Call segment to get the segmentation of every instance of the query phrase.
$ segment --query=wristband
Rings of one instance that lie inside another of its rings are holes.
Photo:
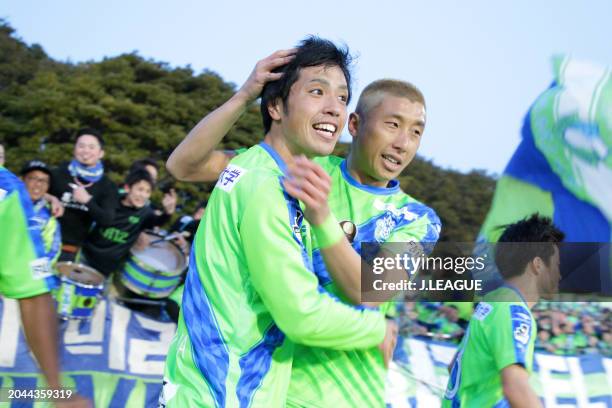
[[[319,248],[321,249],[326,248],[335,244],[339,242],[343,238],[344,234],[338,223],[336,219],[331,212],[330,213],[324,222],[316,226],[312,226],[317,242]]]

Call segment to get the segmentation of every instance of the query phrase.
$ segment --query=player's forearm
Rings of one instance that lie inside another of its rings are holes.
[[[57,330],[57,319],[50,294],[49,293],[29,298],[21,299],[19,301],[24,332],[30,349],[36,358],[50,388],[60,388]]]
[[[508,387],[504,386],[504,395],[512,408],[537,408],[542,407],[540,399],[527,382],[521,382]]]
[[[361,258],[351,246],[345,237],[342,240],[335,244],[326,248],[320,249],[327,269],[334,282],[351,302],[356,305],[361,303]]]
[[[166,165],[169,172],[176,178],[183,181],[213,181],[217,179],[221,170],[225,167],[221,156],[213,157],[214,150],[219,144],[222,139],[245,111],[248,106],[248,98],[238,92],[228,101],[205,117],[193,128],[182,142],[177,146],[168,159]]]

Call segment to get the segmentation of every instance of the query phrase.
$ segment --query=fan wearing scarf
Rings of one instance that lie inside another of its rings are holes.
[[[59,219],[62,231],[62,250],[59,261],[73,261],[82,245],[93,222],[104,226],[113,220],[117,201],[117,187],[104,173],[104,168],[101,160],[104,155],[102,134],[94,129],[87,129],[78,130],[75,140],[74,156],[72,161],[61,164],[53,170],[50,193],[60,199],[65,211],[63,217]]]

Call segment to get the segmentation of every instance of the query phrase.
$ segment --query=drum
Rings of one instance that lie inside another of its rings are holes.
[[[57,312],[62,319],[74,319],[87,320],[91,318],[99,299],[103,295],[105,277],[94,269],[88,266],[76,263],[68,262],[58,262],[55,267],[59,274],[61,281],[59,288],[55,290],[54,294],[57,304]]]
[[[153,235],[149,236],[153,243],[141,250],[132,248],[130,255],[120,274],[120,283],[126,288],[132,292],[150,299],[160,299],[168,297],[181,282],[184,271],[187,265],[187,259],[178,246],[168,240],[163,240]]]

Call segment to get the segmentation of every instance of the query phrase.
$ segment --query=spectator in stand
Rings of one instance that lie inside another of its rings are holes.
[[[38,230],[43,238],[45,255],[52,265],[60,255],[61,241],[61,229],[57,220],[51,213],[51,204],[44,198],[47,194],[51,180],[51,171],[45,163],[39,160],[31,160],[25,164],[21,171],[21,177],[32,201],[34,213],[31,219],[30,228],[34,228]]]
[[[82,129],[77,132],[75,140],[74,156],[72,161],[64,163],[52,171],[50,193],[60,199],[66,210],[64,215],[60,220],[62,231],[62,248],[59,261],[74,261],[86,238],[89,230],[93,222],[101,226],[109,224],[114,219],[117,202],[117,187],[104,173],[104,167],[101,160],[104,155],[103,147],[104,143],[100,132],[93,129]]]
[[[188,215],[184,215],[175,222],[170,229],[171,232],[186,232],[190,234],[185,236],[185,239],[191,244],[192,242],[200,222],[204,214],[207,203],[208,202],[204,201],[199,206],[192,216]]]
[[[153,181],[149,173],[143,169],[139,169],[128,175],[123,186],[126,193],[116,205],[113,218],[110,222],[103,224],[96,224],[88,236],[83,247],[83,260],[88,264],[106,276],[120,269],[127,258],[132,247],[140,234],[144,229],[163,224],[168,220],[175,210],[173,205],[164,206],[164,212],[158,216],[147,204],[153,188]]]
[[[132,173],[137,170],[141,169],[145,169],[150,174],[154,184],[157,184],[159,171],[159,167],[157,163],[154,159],[150,158],[143,158],[145,159],[140,159],[134,162],[130,167],[128,173]]]

